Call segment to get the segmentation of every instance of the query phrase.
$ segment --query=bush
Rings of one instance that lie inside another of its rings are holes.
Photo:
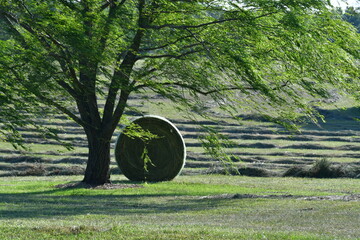
[[[309,177],[320,178],[328,178],[339,177],[341,176],[336,176],[336,172],[338,174],[339,170],[338,172],[334,167],[330,166],[332,165],[331,162],[326,159],[322,159],[317,161],[316,161],[313,166],[309,169]]]
[[[323,178],[341,178],[345,177],[350,178],[356,178],[360,173],[360,169],[350,165],[335,165],[326,159],[322,159],[317,161],[310,167],[295,166],[287,170],[283,175],[285,177],[300,177]]]
[[[295,167],[290,167],[292,168],[287,169],[283,175],[285,177],[307,177],[307,172],[305,168],[300,166],[293,166]]]
[[[233,175],[249,176],[254,177],[269,177],[278,175],[276,173],[262,168],[250,167],[242,167],[237,169],[235,168],[229,168],[220,167],[216,168],[210,169],[205,173],[210,174],[214,174]]]

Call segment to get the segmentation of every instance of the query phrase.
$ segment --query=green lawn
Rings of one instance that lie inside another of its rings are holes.
[[[355,239],[360,236],[359,222],[360,218],[360,197],[359,179],[309,179],[287,178],[254,178],[238,176],[196,175],[194,176],[181,176],[172,182],[150,183],[133,183],[120,176],[113,176],[113,182],[129,188],[115,189],[67,189],[55,188],[56,185],[81,180],[81,176],[57,177],[12,177],[0,178],[0,239]],[[347,201],[339,196],[352,196],[351,201]]]
[[[173,120],[184,136],[187,147],[188,160],[183,173],[189,176],[181,176],[172,182],[152,183],[133,183],[118,175],[113,175],[113,182],[129,188],[117,189],[59,189],[54,186],[61,184],[80,181],[82,176],[14,177],[0,177],[0,239],[165,239],[360,239],[360,179],[314,179],[292,178],[255,178],[240,176],[197,175],[219,165],[216,160],[205,155],[197,139],[204,132],[199,128],[199,123],[183,120],[175,109],[165,103],[158,112],[152,107],[145,107],[148,113],[161,115]],[[311,125],[305,125],[301,135],[292,135],[280,127],[268,122],[247,120],[235,125],[228,117],[217,127],[237,143],[237,147],[226,149],[243,160],[235,164],[242,167],[255,167],[269,169],[281,173],[290,167],[296,165],[311,165],[317,160],[325,158],[332,162],[351,164],[358,167],[360,144],[360,128],[357,121],[340,116],[338,119],[331,119],[320,127]],[[19,176],[30,173],[34,175],[59,174],[78,174],[85,166],[87,149],[83,133],[80,129],[69,123],[67,119],[56,118],[49,126],[64,128],[63,140],[74,143],[75,148],[72,152],[52,141],[48,142],[36,137],[37,131],[26,132],[32,151],[14,150],[9,143],[0,142],[0,176]],[[114,158],[110,164],[113,172],[118,172]],[[358,113],[353,110],[346,112],[358,118]],[[212,124],[205,119],[200,119],[205,124]],[[138,100],[134,104],[143,105]],[[332,115],[338,114],[330,111]]]

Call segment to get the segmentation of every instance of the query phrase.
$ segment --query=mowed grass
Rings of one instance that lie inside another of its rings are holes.
[[[202,124],[217,128],[235,142],[235,146],[225,150],[240,158],[241,162],[236,162],[237,166],[263,168],[281,172],[294,165],[310,165],[319,159],[325,158],[335,163],[350,163],[357,167],[360,156],[360,124],[352,118],[359,118],[360,114],[356,108],[345,112],[351,116],[349,118],[330,109],[327,113],[332,117],[320,126],[306,125],[302,128],[302,134],[293,134],[272,123],[258,120],[249,115],[250,119],[237,123],[226,117],[219,117],[220,123],[211,122],[206,119],[199,119],[200,122],[185,121],[176,109],[165,103],[159,108],[147,107],[140,100],[134,99],[132,104],[141,106],[144,114],[155,114],[163,116],[174,122],[184,136],[187,147],[187,163],[183,172],[189,176],[181,176],[172,182],[152,183],[133,183],[118,175],[113,175],[113,182],[129,188],[119,189],[59,189],[54,186],[65,183],[81,181],[82,176],[12,177],[0,177],[0,239],[265,239],[360,239],[359,221],[360,217],[360,196],[359,179],[254,178],[242,176],[200,175],[209,169],[220,166],[217,160],[205,155],[197,138],[205,132],[198,126]],[[35,131],[23,131],[28,135],[26,139],[33,151],[14,150],[9,143],[0,143],[0,176],[28,174],[41,175],[56,174],[78,174],[86,165],[86,142],[82,130],[65,118],[58,117],[46,125],[62,130],[61,138],[74,144],[75,150],[67,151],[57,143],[38,138]],[[120,172],[112,156],[111,168],[113,173]]]
[[[10,177],[0,178],[0,239],[175,239],[357,239],[360,235],[359,222],[360,216],[359,199],[355,198],[347,201],[329,197],[332,196],[360,196],[359,179],[309,179],[287,178],[255,178],[240,176],[201,175],[181,176],[170,182],[150,183],[138,183],[130,182],[120,175],[112,176],[113,184],[120,184],[123,189],[89,189],[79,188],[67,189],[54,187],[58,185],[81,180],[81,176],[59,177]]]
[[[337,165],[347,165],[357,168],[359,164],[360,154],[360,125],[358,120],[360,116],[360,109],[353,106],[351,102],[344,102],[344,110],[339,110],[332,107],[321,111],[326,118],[326,123],[312,124],[305,124],[300,128],[301,133],[290,132],[278,125],[267,121],[256,113],[246,112],[239,112],[238,117],[243,120],[237,121],[210,104],[207,110],[213,119],[206,119],[198,116],[196,121],[186,119],[172,103],[156,95],[148,95],[149,99],[145,100],[140,97],[135,97],[129,101],[129,108],[127,112],[130,120],[143,114],[150,114],[159,115],[167,118],[177,126],[184,138],[187,149],[187,163],[184,169],[184,174],[194,174],[205,173],[223,167],[219,160],[205,153],[199,138],[206,133],[201,126],[216,128],[219,132],[235,143],[224,150],[237,158],[234,166],[240,167],[259,168],[269,170],[280,176],[289,168],[306,165],[310,166],[319,160],[326,159]],[[76,175],[85,170],[88,149],[85,135],[82,129],[64,116],[56,115],[49,119],[40,119],[40,123],[45,126],[57,129],[61,140],[74,145],[74,150],[68,151],[56,141],[42,138],[40,133],[35,129],[20,129],[25,138],[26,145],[31,151],[19,149],[15,151],[9,143],[0,142],[0,176],[47,175]],[[112,150],[111,172],[119,173]],[[114,134],[111,146],[113,150],[115,141],[121,130],[120,125]],[[140,112],[133,111],[136,107]],[[100,106],[105,101],[99,101]]]

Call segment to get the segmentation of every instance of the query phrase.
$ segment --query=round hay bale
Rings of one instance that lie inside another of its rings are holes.
[[[186,154],[186,150],[184,141],[178,129],[169,121],[163,117],[149,115],[134,120],[133,123],[138,125],[144,130],[156,135],[156,138],[146,141],[140,137],[129,136],[126,131],[130,130],[131,126],[127,126],[118,137],[115,147],[115,157],[119,167],[124,175],[129,179],[133,181],[164,181],[171,180],[181,173],[181,171],[185,164]],[[149,158],[145,159],[144,151]]]

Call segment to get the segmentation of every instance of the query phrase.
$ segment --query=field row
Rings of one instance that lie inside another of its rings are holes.
[[[301,134],[290,133],[281,127],[268,122],[254,121],[244,121],[239,124],[229,124],[224,121],[219,123],[207,121],[192,122],[176,119],[170,119],[180,130],[185,140],[187,148],[187,162],[184,172],[188,174],[201,173],[213,168],[220,167],[221,163],[204,152],[199,137],[207,134],[201,126],[216,128],[221,134],[229,139],[233,143],[224,150],[234,156],[235,165],[270,169],[276,171],[282,171],[291,166],[311,164],[315,161],[324,158],[337,163],[347,163],[358,164],[360,156],[360,131],[355,120],[341,119],[334,120],[320,126],[309,125],[302,128]],[[0,143],[0,175],[53,174],[77,174],[83,171],[86,163],[87,151],[86,139],[82,129],[65,119],[56,117],[56,121],[44,123],[49,127],[56,128],[60,133],[61,140],[70,143],[74,146],[74,150],[68,151],[54,140],[42,138],[36,131],[22,129],[26,142],[32,151],[14,150],[10,144]],[[113,158],[111,165],[113,172],[119,172]],[[119,132],[113,138],[113,145]]]

